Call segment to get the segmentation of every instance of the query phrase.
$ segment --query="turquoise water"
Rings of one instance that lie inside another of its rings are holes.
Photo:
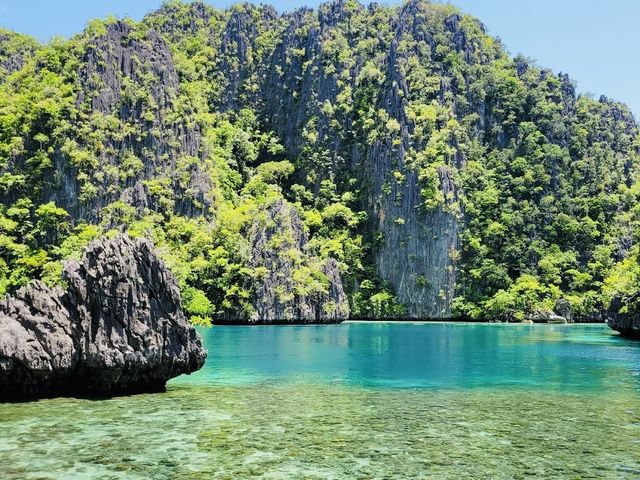
[[[285,326],[219,327],[201,331],[210,356],[204,369],[196,375],[183,377],[177,382],[192,384],[240,385],[261,382],[288,382],[304,380],[323,383],[378,388],[433,388],[462,389],[479,387],[502,388],[516,387],[532,389],[579,391],[587,390],[600,391],[622,388],[637,391],[640,387],[640,349],[638,343],[622,339],[605,325],[532,325],[417,323],[369,323],[350,322],[339,325],[319,326]]]
[[[21,404],[0,405],[0,479],[102,479],[315,478],[640,478],[640,344],[622,339],[602,325],[512,325],[348,323],[328,326],[217,327],[202,331],[210,357],[201,372],[170,381],[167,393],[117,398],[107,400],[57,399]]]

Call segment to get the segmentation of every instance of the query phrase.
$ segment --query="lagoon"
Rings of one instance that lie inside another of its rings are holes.
[[[170,381],[167,392],[102,400],[56,399],[27,403],[0,405],[0,473],[2,479],[94,479],[284,478],[637,478],[640,474],[640,344],[620,337],[603,325],[534,325],[346,322],[340,325],[306,326],[217,326],[201,332],[210,355],[202,371]]]

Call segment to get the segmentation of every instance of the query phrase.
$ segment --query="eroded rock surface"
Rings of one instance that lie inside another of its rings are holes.
[[[607,323],[610,328],[619,332],[624,336],[632,338],[640,339],[640,316],[638,308],[638,301],[640,298],[640,294],[636,294],[628,298],[624,298],[619,295],[613,298],[607,312]]]
[[[255,310],[249,317],[229,315],[222,321],[245,323],[334,323],[349,319],[349,305],[342,283],[338,263],[335,259],[331,258],[322,261],[308,251],[308,237],[301,219],[296,208],[281,200],[277,200],[265,210],[264,215],[255,221],[248,233],[251,247],[249,265],[254,269],[261,269],[264,274],[256,278],[248,288],[251,292],[251,302]]]
[[[69,289],[50,288],[37,280],[0,302],[0,399],[15,399],[64,394],[110,395],[114,394],[162,390],[167,380],[181,374],[194,372],[204,364],[206,354],[199,337],[182,312],[177,281],[156,255],[151,244],[143,239],[133,240],[126,236],[119,236],[111,240],[103,239],[90,243],[80,261],[66,262],[63,275]]]

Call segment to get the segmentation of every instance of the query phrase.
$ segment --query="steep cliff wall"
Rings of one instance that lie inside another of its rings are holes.
[[[200,156],[200,133],[197,124],[191,119],[189,109],[179,106],[179,80],[170,51],[165,41],[153,30],[141,33],[124,21],[118,21],[107,25],[104,33],[89,37],[78,72],[81,87],[78,93],[77,104],[88,109],[87,114],[92,119],[116,120],[119,125],[104,138],[97,153],[97,165],[103,175],[99,176],[92,172],[87,182],[96,186],[97,191],[91,200],[77,207],[80,216],[94,218],[101,208],[118,199],[122,199],[140,210],[154,207],[144,181],[157,178],[168,178],[173,188],[182,193],[190,187],[192,198],[202,206],[196,208],[186,195],[179,195],[183,200],[176,205],[177,211],[188,214],[203,213],[208,202],[207,194],[211,186],[195,165],[190,185],[180,188],[176,171],[181,158]],[[113,169],[120,166],[129,161],[128,170],[117,178],[113,178]],[[64,198],[77,199],[80,195],[65,191],[58,202],[64,205]]]
[[[278,322],[287,323],[334,323],[349,319],[349,305],[343,288],[338,266],[335,260],[330,258],[323,261],[313,255],[308,248],[308,236],[296,208],[281,200],[277,200],[257,216],[247,232],[250,250],[248,265],[255,272],[252,280],[246,287],[252,293],[250,302],[255,308],[248,319],[234,312],[230,312],[222,319],[229,322],[270,323]]]
[[[19,34],[8,30],[0,29],[0,80],[4,79],[9,75],[21,69],[25,64],[27,60],[33,56],[39,45],[35,39],[28,36]]]
[[[637,185],[640,146],[638,125],[627,108],[604,97],[597,100],[577,95],[570,77],[543,69],[521,55],[513,59],[480,22],[449,5],[413,0],[393,7],[339,0],[279,15],[271,6],[242,4],[221,11],[200,2],[170,2],[138,23],[130,21],[96,21],[68,44],[42,46],[10,63],[17,73],[1,85],[0,184],[7,248],[6,288],[12,290],[26,281],[25,265],[37,264],[35,277],[46,277],[69,248],[60,245],[83,220],[102,229],[129,229],[165,243],[183,283],[193,295],[195,311],[225,319],[337,319],[349,315],[361,317],[464,318],[518,321],[536,315],[550,315],[559,299],[566,301],[575,320],[594,318],[605,308],[601,290],[613,266],[635,252],[634,230],[640,222],[634,205],[640,200]],[[307,291],[289,278],[297,272],[316,286]],[[36,234],[26,236],[27,225],[39,226]],[[0,50],[0,62],[10,62]]]
[[[78,39],[77,45],[50,65],[45,54],[31,66],[34,77],[42,77],[41,82],[54,77],[59,85],[59,119],[45,118],[33,125],[33,137],[41,136],[33,147],[40,147],[45,174],[36,193],[42,203],[53,202],[70,213],[73,218],[97,222],[105,216],[100,210],[120,199],[141,213],[146,209],[156,210],[160,208],[149,193],[148,180],[166,181],[166,185],[177,193],[175,211],[188,215],[204,214],[210,204],[211,182],[202,165],[195,160],[201,157],[200,129],[193,119],[193,111],[180,97],[180,84],[171,53],[165,41],[153,30],[141,29],[126,21],[113,21],[85,31]],[[33,176],[35,168],[28,152],[14,152],[10,156],[12,172],[23,170],[26,175]],[[2,191],[6,204],[20,197],[24,192],[10,188]],[[179,181],[185,173],[190,175],[187,183]],[[15,68],[19,68],[15,54],[11,57]]]
[[[417,13],[408,8],[393,16],[371,5],[368,12],[359,5],[346,2],[333,2],[322,6],[317,13],[306,8],[285,16],[276,24],[269,9],[256,8],[252,15],[233,11],[224,29],[223,41],[257,50],[254,18],[269,19],[269,28],[274,28],[281,39],[260,57],[247,62],[242,52],[233,55],[241,71],[231,83],[235,95],[233,103],[222,97],[220,105],[224,108],[238,107],[238,100],[246,96],[237,78],[251,79],[253,71],[259,95],[249,95],[264,116],[264,123],[278,135],[288,152],[300,157],[300,180],[306,181],[313,171],[312,187],[317,193],[323,180],[329,179],[346,189],[348,177],[357,179],[357,188],[365,192],[360,206],[370,214],[369,230],[371,236],[380,236],[383,240],[371,255],[381,278],[391,285],[411,317],[446,317],[450,315],[450,304],[455,292],[455,263],[452,259],[458,247],[458,219],[446,210],[445,204],[428,213],[420,209],[421,188],[417,173],[406,161],[406,150],[412,147],[412,122],[406,114],[408,86],[397,60],[398,41],[420,29],[420,25],[407,29],[407,22],[419,23],[413,17]],[[368,128],[362,126],[358,110],[352,106],[356,102],[398,121],[400,142],[386,134],[370,141]],[[356,44],[375,38],[375,25],[358,29],[352,25],[368,14],[381,16],[376,21],[390,21],[396,38],[389,44],[382,38],[378,38],[374,48],[356,53]],[[373,61],[385,71],[371,98],[361,98],[355,91],[367,87],[365,67]],[[455,196],[455,183],[445,170],[441,169],[443,194]],[[351,50],[353,56],[336,56],[337,45]],[[394,180],[393,171],[403,171],[407,179],[401,183]],[[434,40],[426,36],[422,43]]]
[[[618,331],[622,335],[631,338],[640,339],[640,317],[638,314],[638,293],[626,298],[619,296],[614,297],[607,311],[607,324],[614,330]]]

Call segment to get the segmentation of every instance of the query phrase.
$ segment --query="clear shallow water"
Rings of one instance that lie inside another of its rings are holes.
[[[346,324],[334,326],[286,327],[217,327],[203,331],[210,358],[201,372],[171,381],[166,394],[143,395],[106,400],[58,399],[22,404],[0,404],[0,479],[149,478],[160,479],[223,478],[640,478],[640,344],[619,338],[603,326],[423,324]]]

